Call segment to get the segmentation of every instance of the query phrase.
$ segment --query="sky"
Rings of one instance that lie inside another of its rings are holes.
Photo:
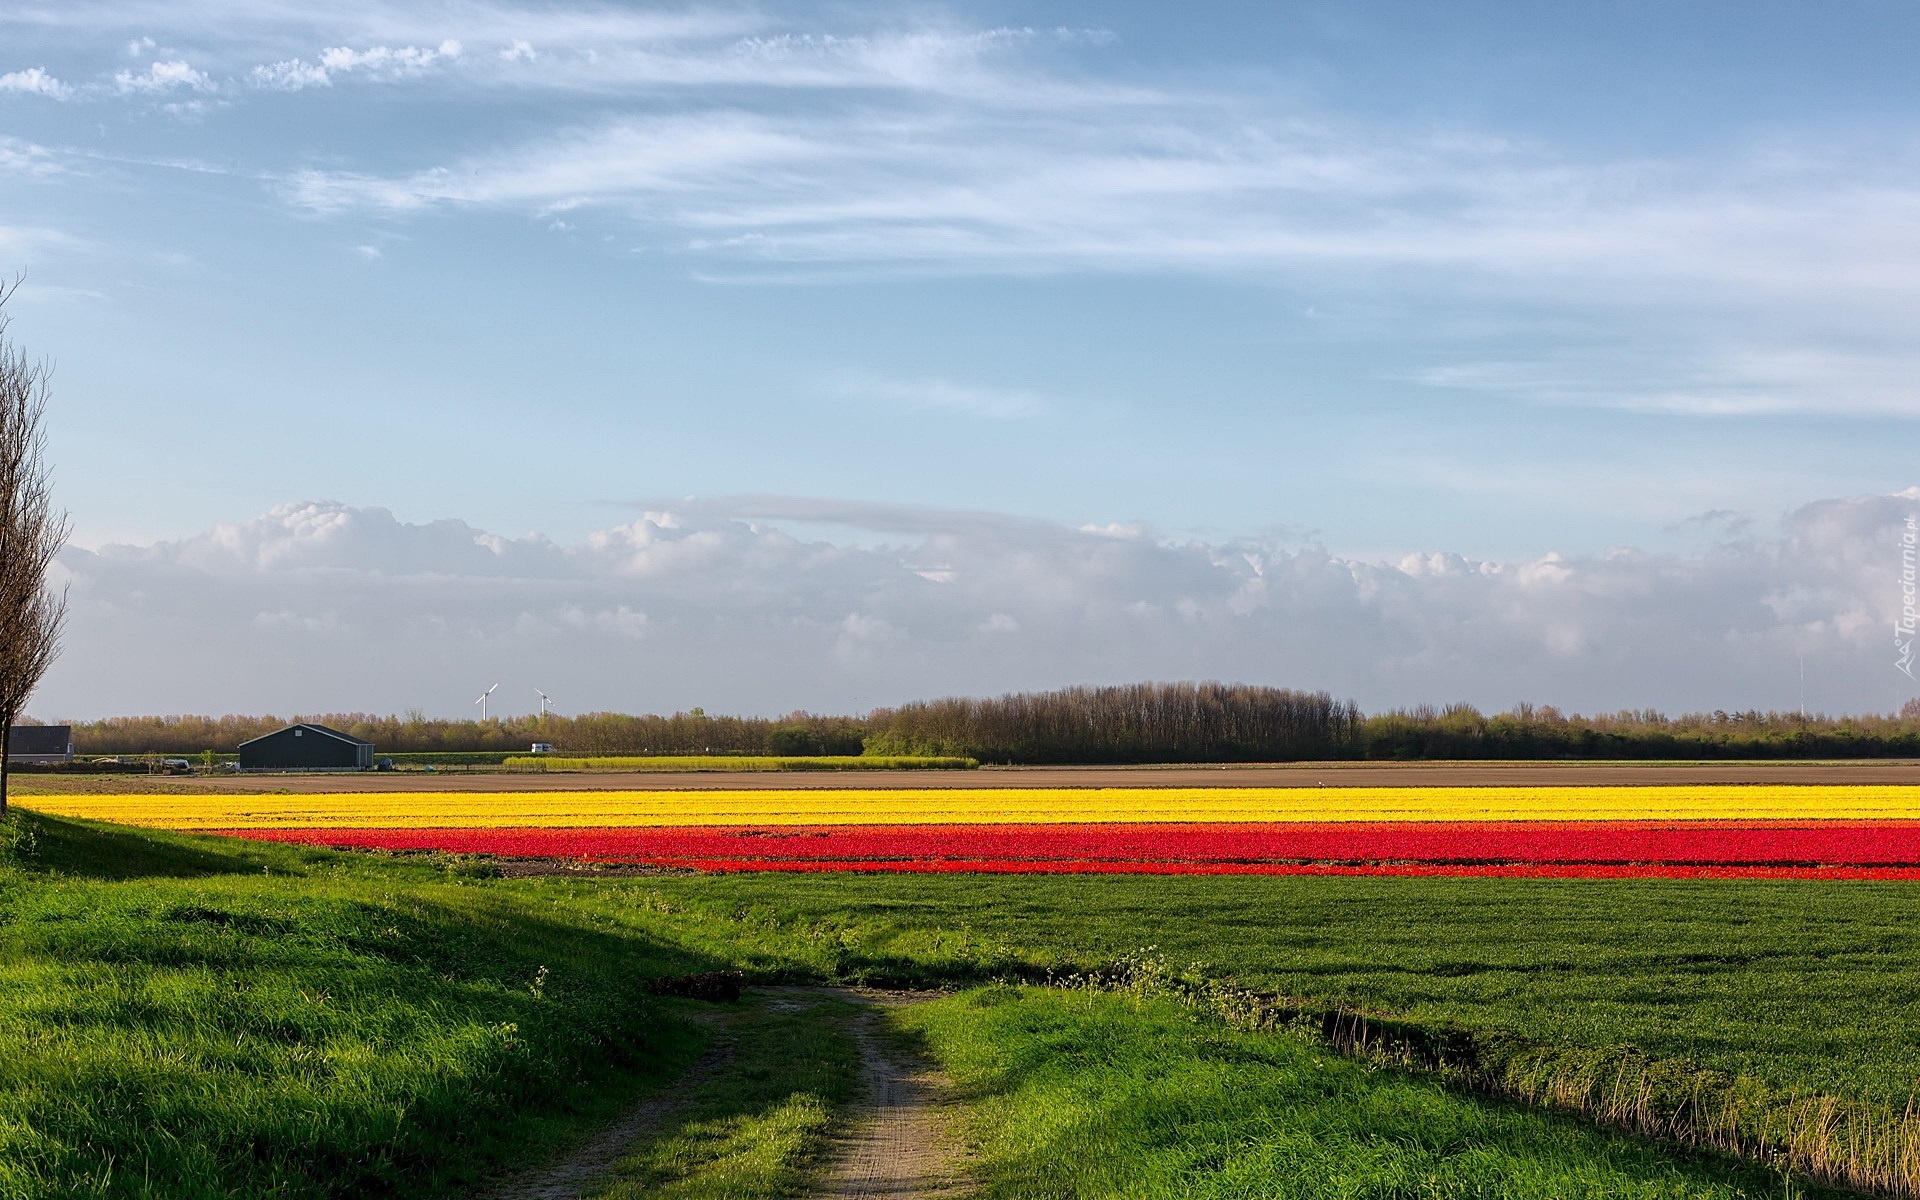
[[[1910,449],[1920,395],[1920,95],[1909,82],[1920,11],[1907,3],[710,5],[18,0],[0,9],[0,272],[24,274],[7,335],[54,366],[49,453],[76,532],[59,572],[73,604],[65,651],[31,705],[44,719],[142,712],[475,711],[471,698],[500,680],[494,711],[531,711],[543,687],[563,710],[851,711],[918,697],[1146,679],[1223,679],[1328,690],[1372,709],[1424,702],[1610,708],[1892,710],[1920,691],[1899,663],[1904,531],[1920,500]]]

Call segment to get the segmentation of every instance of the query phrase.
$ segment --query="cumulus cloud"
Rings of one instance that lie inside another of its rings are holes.
[[[156,94],[177,92],[183,90],[191,92],[210,92],[216,89],[214,82],[207,74],[193,67],[183,60],[154,61],[145,71],[120,70],[114,74],[115,89],[124,94]]]
[[[38,66],[25,69],[0,74],[0,92],[9,92],[37,94],[56,99],[65,99],[71,92],[71,88]]]
[[[1574,708],[1794,706],[1797,657],[1804,657],[1813,702],[1830,709],[1886,710],[1913,690],[1892,666],[1901,530],[1920,497],[1908,493],[1820,501],[1785,515],[1777,532],[1682,556],[1632,550],[1500,564],[1437,551],[1379,563],[1271,543],[1166,540],[1136,529],[1121,536],[1017,518],[817,501],[784,508],[902,533],[895,544],[852,546],[805,540],[725,512],[780,507],[776,497],[657,510],[573,544],[493,534],[454,519],[410,524],[381,509],[297,503],[181,541],[69,551],[62,560],[75,604],[67,650],[34,706],[44,716],[116,712],[423,708],[456,713],[475,687],[506,677],[505,698],[542,686],[571,708],[852,709],[921,696],[1152,678],[1220,678],[1328,689],[1371,706],[1464,698],[1496,708],[1525,698]]]
[[[256,86],[281,91],[299,91],[306,88],[331,86],[331,74],[326,68],[305,60],[296,58],[254,67],[250,73],[250,80]]]

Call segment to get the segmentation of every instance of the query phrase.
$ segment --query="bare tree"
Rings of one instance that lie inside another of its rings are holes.
[[[67,606],[65,592],[51,592],[46,583],[47,571],[70,535],[68,513],[53,507],[43,421],[48,394],[49,367],[42,361],[29,361],[22,349],[6,336],[9,317],[0,310],[0,737],[5,737],[57,654]],[[7,811],[8,767],[4,748],[0,748],[0,817]],[[15,293],[21,281],[17,278],[9,285],[0,285],[0,307]]]

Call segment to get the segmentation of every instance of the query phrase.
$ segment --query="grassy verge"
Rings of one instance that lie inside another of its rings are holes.
[[[0,878],[0,1197],[302,1197],[455,1194],[507,1164],[545,1153],[616,1110],[636,1090],[673,1074],[697,1053],[700,1035],[643,993],[647,977],[711,966],[684,949],[492,886],[457,864],[408,866],[17,816],[6,824]]]
[[[616,1165],[613,1178],[596,1195],[608,1200],[759,1200],[799,1194],[833,1127],[840,1109],[859,1094],[860,1055],[846,1028],[856,1013],[853,1005],[831,999],[761,994],[715,1023],[726,1056],[707,1078],[696,1083],[649,1142]]]
[[[1464,1097],[1424,1078],[1335,1056],[1296,1036],[1228,1029],[1161,998],[996,986],[899,1012],[892,1018],[921,1036],[969,1102],[986,1198],[1230,1198],[1487,1197],[1565,1200],[1572,1197],[1727,1198],[1803,1194],[1769,1170],[1713,1156],[1684,1156],[1564,1118]]]

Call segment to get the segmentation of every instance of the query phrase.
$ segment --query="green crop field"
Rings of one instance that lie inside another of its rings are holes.
[[[1035,1197],[1174,1199],[1383,1197],[1646,1198],[1666,1199],[1782,1195],[1782,1179],[1763,1170],[1731,1168],[1722,1160],[1683,1157],[1571,1120],[1462,1097],[1435,1082],[1331,1056],[1302,1039],[1225,1030],[1163,1000],[1069,991],[988,988],[912,1011],[902,1021],[979,1101],[983,1194],[996,1200]]]
[[[1650,1054],[1905,1107],[1920,1075],[1920,887],[1904,883],[1645,880],[1559,880],[1361,877],[975,876],[962,883],[930,876],[744,875],[662,879],[624,886],[709,917],[830,942],[842,971],[915,979],[1082,970],[1150,946],[1177,968],[1195,962],[1245,985],[1426,1020],[1596,1048],[1631,1043]]]
[[[750,1004],[716,1023],[713,1006],[648,996],[649,979],[731,967],[765,982],[868,981],[978,988],[899,1015],[894,1023],[956,1078],[985,1195],[1779,1196],[1785,1177],[1708,1152],[1682,1152],[1476,1094],[1463,1080],[1339,1056],[1308,1032],[1253,1028],[1196,999],[1195,979],[1368,1008],[1528,1049],[1497,1060],[1499,1090],[1567,1101],[1568,1078],[1594,1083],[1593,1112],[1623,1063],[1685,1090],[1715,1071],[1753,1123],[1802,1092],[1901,1120],[1920,1061],[1920,946],[1908,931],[1919,892],[1901,884],[1288,878],[697,876],[495,878],[486,863],[435,856],[389,858],[167,834],[20,814],[4,827],[0,873],[0,1197],[459,1195],[575,1141],[638,1097],[669,1085],[717,1036],[732,1039],[737,1067],[701,1084],[693,1107],[620,1166],[617,1195],[791,1195],[849,1090],[846,1048],[829,1025],[775,1019]],[[1052,978],[1067,990],[991,983]]]

